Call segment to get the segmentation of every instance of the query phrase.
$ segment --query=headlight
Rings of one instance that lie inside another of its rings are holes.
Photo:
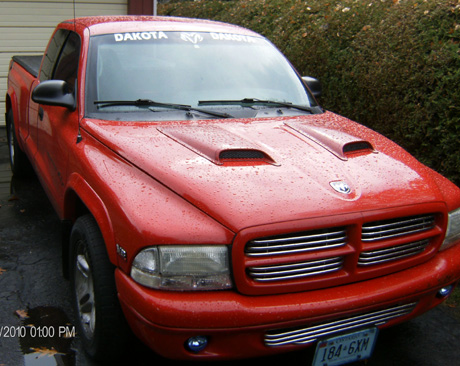
[[[440,250],[443,250],[448,248],[460,241],[460,208],[450,212],[448,216],[448,224],[445,238]]]
[[[131,277],[138,283],[148,287],[158,289],[182,291],[197,290],[210,290],[227,289],[232,287],[230,276],[228,247],[217,245],[167,245],[165,246],[152,247],[142,250],[134,259],[131,270]]]

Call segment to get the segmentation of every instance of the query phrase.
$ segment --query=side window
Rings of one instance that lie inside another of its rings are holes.
[[[44,57],[42,68],[40,74],[40,81],[43,81],[52,79],[52,75],[53,71],[56,61],[59,56],[61,50],[69,34],[69,31],[61,29],[59,29],[55,34],[50,42],[48,46],[47,51]]]
[[[74,89],[75,83],[77,76],[79,58],[80,50],[80,40],[79,36],[75,33],[71,32],[68,37],[62,50],[60,54],[57,62],[55,68],[52,78],[58,80],[63,80],[67,82],[70,86],[73,91]]]

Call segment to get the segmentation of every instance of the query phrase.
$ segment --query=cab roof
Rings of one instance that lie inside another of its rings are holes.
[[[70,24],[75,24],[76,27],[89,28],[91,35],[106,34],[124,32],[161,31],[215,32],[241,34],[251,36],[261,36],[250,30],[231,24],[214,21],[199,19],[177,17],[155,16],[93,16],[66,20],[62,23]]]

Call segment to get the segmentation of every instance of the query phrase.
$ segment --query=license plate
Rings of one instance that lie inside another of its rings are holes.
[[[368,359],[372,354],[376,341],[378,332],[378,328],[370,328],[372,329],[367,329],[322,340],[318,342],[313,363],[313,366],[336,366],[360,360]]]

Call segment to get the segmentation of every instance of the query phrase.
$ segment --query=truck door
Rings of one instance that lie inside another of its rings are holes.
[[[46,181],[44,185],[55,202],[61,200],[64,192],[69,154],[69,147],[75,145],[78,132],[78,111],[69,109],[64,107],[39,105],[37,110],[38,114],[37,123],[37,137],[38,151],[36,155],[36,164],[40,171],[41,178]],[[51,56],[40,76],[40,81],[53,79],[54,80],[65,80],[76,95],[77,75],[81,43],[80,38],[75,32],[65,31],[67,34],[60,48],[56,47],[54,62]]]
[[[52,78],[52,74],[56,61],[69,34],[69,30],[59,29],[54,34],[49,43],[45,54],[43,60],[39,76],[31,86],[30,91],[33,91],[40,81],[50,80]],[[29,126],[29,136],[27,143],[32,156],[35,156],[38,150],[38,128],[42,126],[38,126],[38,115],[40,106],[36,104],[30,97],[29,102],[28,116]]]

